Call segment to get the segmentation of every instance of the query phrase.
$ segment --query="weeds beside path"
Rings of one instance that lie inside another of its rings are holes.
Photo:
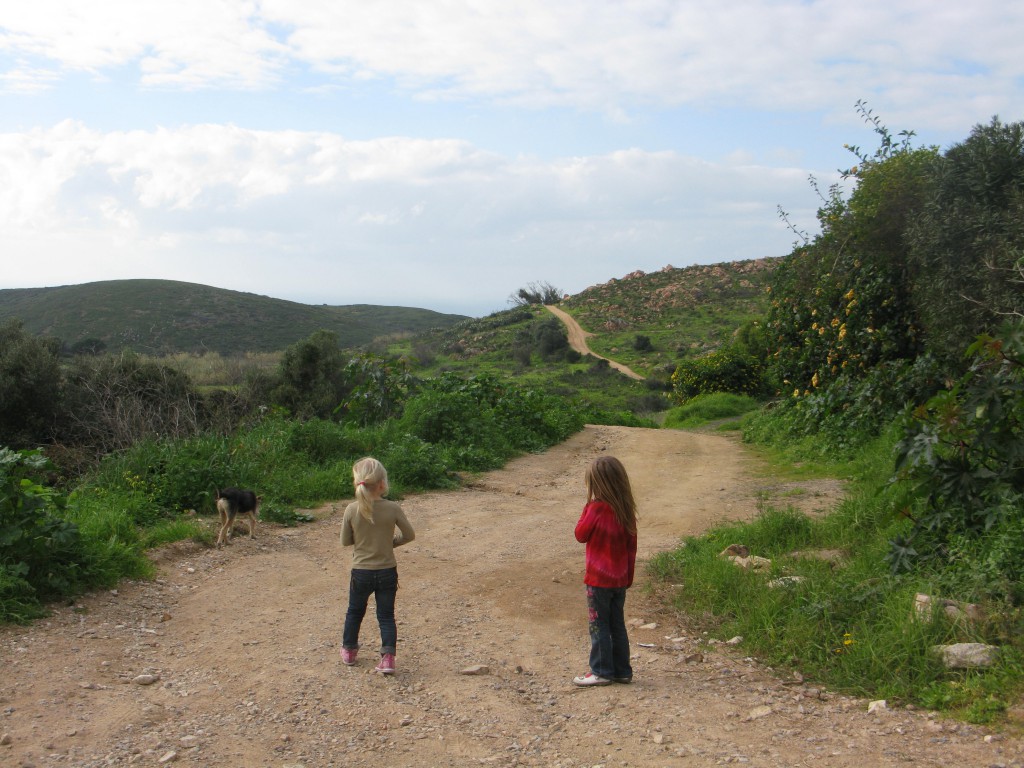
[[[569,680],[585,670],[589,641],[582,579],[583,551],[572,532],[584,501],[583,470],[596,455],[616,454],[629,468],[640,510],[641,560],[722,519],[749,518],[774,484],[735,438],[675,431],[593,426],[543,454],[524,456],[456,491],[421,494],[401,501],[418,534],[398,555],[400,572],[398,673],[389,679],[373,673],[378,630],[371,611],[364,623],[359,664],[345,668],[337,658],[350,555],[338,544],[342,500],[315,511],[316,522],[294,529],[260,524],[255,542],[241,536],[221,551],[183,543],[159,551],[159,578],[91,596],[28,628],[0,628],[0,765],[86,767],[165,764],[212,767],[441,766],[708,766],[737,762],[756,767],[968,766],[1021,765],[1018,741],[985,741],[983,730],[903,710],[868,715],[865,702],[774,677],[771,671],[693,629],[646,586],[642,563],[626,604],[634,656],[635,684],[577,690]],[[798,497],[808,505],[828,505],[825,492]],[[479,674],[461,674],[476,664]]]

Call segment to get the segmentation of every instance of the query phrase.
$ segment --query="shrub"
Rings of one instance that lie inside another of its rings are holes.
[[[646,352],[653,351],[654,347],[649,336],[638,334],[635,337],[632,345],[634,350],[640,352]]]
[[[969,349],[972,362],[970,370],[952,387],[910,412],[903,423],[904,435],[898,446],[897,470],[900,476],[914,485],[919,501],[914,510],[914,528],[910,535],[894,540],[890,560],[895,570],[911,569],[915,558],[947,560],[950,543],[955,538],[978,539],[1017,525],[1024,496],[1024,371],[1024,323],[1018,321],[1005,327],[999,339],[984,335]],[[1018,582],[1024,569],[1015,566],[1011,579]]]
[[[676,400],[681,403],[697,395],[718,392],[724,392],[757,396],[763,394],[765,387],[761,366],[755,359],[732,348],[725,348],[699,357],[681,362],[677,367],[671,378]]]
[[[39,451],[14,451],[3,446],[0,450],[0,593],[5,599],[0,602],[0,621],[20,621],[37,614],[39,605],[45,601],[79,592],[87,583],[87,563],[78,527],[60,517],[65,500],[63,496],[34,479],[48,464]]]
[[[0,326],[0,431],[8,445],[18,448],[31,448],[50,441],[62,407],[61,388],[62,377],[58,358],[59,342],[54,339],[37,338],[25,332],[19,320],[8,320]]]

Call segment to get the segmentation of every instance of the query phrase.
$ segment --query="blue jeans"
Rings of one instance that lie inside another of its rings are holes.
[[[394,611],[398,582],[397,568],[376,570],[352,569],[351,573],[349,593],[349,602],[344,625],[342,646],[348,649],[357,649],[359,645],[358,639],[362,621],[366,612],[369,598],[372,594],[375,599],[377,620],[379,625],[381,637],[381,654],[396,652],[397,630]]]
[[[591,640],[590,667],[593,674],[607,679],[630,680],[633,674],[630,659],[629,641],[624,616],[624,607],[626,595],[626,588],[602,588],[587,585],[586,589],[589,618],[589,632]]]

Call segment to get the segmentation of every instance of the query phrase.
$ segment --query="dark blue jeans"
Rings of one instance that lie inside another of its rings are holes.
[[[589,618],[589,632],[591,640],[590,667],[593,674],[608,679],[628,680],[632,678],[632,668],[630,662],[629,640],[624,617],[624,606],[627,588],[609,588],[593,587],[588,585],[586,589]]]
[[[344,625],[342,646],[348,649],[356,649],[360,646],[358,641],[361,624],[367,609],[369,597],[374,596],[376,607],[376,614],[381,636],[381,654],[396,652],[397,632],[394,611],[398,580],[397,568],[378,570],[352,569],[350,581],[349,602]]]

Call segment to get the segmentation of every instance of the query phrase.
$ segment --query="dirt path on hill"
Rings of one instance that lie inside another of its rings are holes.
[[[590,355],[596,358],[607,360],[612,368],[634,379],[643,380],[643,376],[635,372],[627,366],[599,355],[592,351],[585,340],[595,334],[584,331],[574,318],[563,310],[553,305],[544,306],[567,327],[568,339],[571,348],[583,355]]]
[[[776,495],[812,511],[831,507],[839,490],[834,483],[779,485],[766,476],[733,437],[613,427],[589,427],[564,444],[539,455],[527,455],[457,491],[411,496],[402,503],[417,532],[416,541],[399,550],[399,671],[390,679],[373,673],[378,628],[371,611],[364,624],[359,665],[345,668],[338,658],[350,555],[339,546],[341,500],[317,511],[317,522],[292,529],[260,524],[255,541],[241,535],[222,551],[184,543],[159,552],[159,578],[87,597],[28,628],[0,628],[0,766],[15,768],[184,765],[223,768],[541,766],[571,768],[602,766],[712,766],[731,763],[769,767],[1022,766],[1021,742],[920,712],[899,709],[867,714],[867,703],[776,676],[718,638],[699,634],[650,591],[642,565],[626,603],[635,667],[635,683],[579,690],[570,678],[585,671],[589,645],[582,575],[583,549],[572,535],[584,499],[583,474],[588,461],[605,452],[621,457],[631,474],[641,513],[640,552],[642,560],[719,520],[751,517],[760,497]],[[461,674],[472,665],[485,665],[486,674]]]

